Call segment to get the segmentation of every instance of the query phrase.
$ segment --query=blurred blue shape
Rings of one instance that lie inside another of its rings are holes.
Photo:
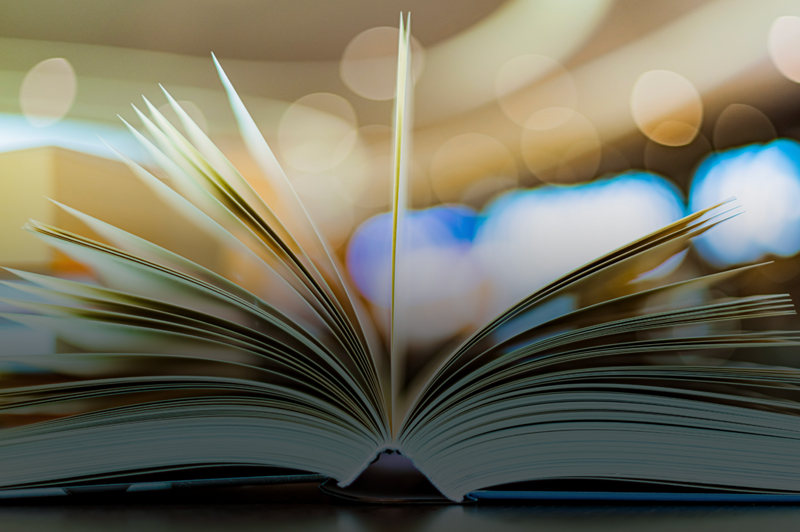
[[[392,218],[391,213],[383,213],[375,216],[367,220],[358,227],[351,237],[347,248],[346,263],[348,271],[356,286],[364,297],[373,302],[387,298],[385,292],[388,288],[389,279],[386,280],[387,286],[382,291],[379,284],[375,282],[375,272],[384,272],[390,268],[392,244],[391,240]]]
[[[714,205],[733,196],[744,209],[742,214],[719,225],[696,240],[696,247],[704,259],[717,267],[753,262],[771,255],[786,257],[800,252],[800,144],[792,140],[780,139],[769,143],[753,145],[713,154],[703,161],[694,175],[690,193],[690,209],[696,211]]]
[[[581,185],[563,186],[546,186],[534,189],[513,191],[501,196],[486,208],[475,238],[475,249],[484,270],[492,282],[495,299],[493,311],[499,311],[549,282],[590,261],[683,217],[685,209],[681,192],[672,182],[660,176],[643,172],[631,172]],[[665,275],[674,269],[681,260],[677,258],[648,274],[653,277]]]
[[[570,209],[570,204],[583,200],[600,205],[604,202],[622,201],[621,209],[625,215],[640,207],[644,207],[637,215],[648,217],[651,213],[655,218],[675,221],[685,215],[685,210],[682,193],[674,183],[660,176],[646,172],[627,172],[614,177],[577,185],[559,186],[550,185],[533,189],[512,191],[501,196],[484,209],[481,226],[488,224],[487,228],[481,227],[480,231],[497,229],[504,231],[512,228],[505,227],[508,220],[503,219],[517,212],[530,212],[542,206],[563,208],[558,218],[580,218],[582,214]],[[584,230],[591,230],[591,226],[585,226]],[[627,203],[628,199],[637,203]],[[628,220],[632,222],[642,220]]]
[[[349,242],[346,255],[346,264],[351,277],[362,295],[372,302],[382,306],[388,306],[390,298],[390,286],[392,217],[391,213],[383,213],[368,219],[357,228]],[[424,248],[434,248],[438,249],[470,247],[477,224],[477,213],[468,206],[447,204],[420,211],[409,211],[406,218],[407,252],[411,254]]]
[[[471,242],[474,237],[478,219],[476,212],[472,208],[462,205],[451,204],[434,207],[426,210],[414,212],[412,218],[417,220],[416,227],[423,228],[429,228],[434,227],[438,224],[452,235],[452,241]]]

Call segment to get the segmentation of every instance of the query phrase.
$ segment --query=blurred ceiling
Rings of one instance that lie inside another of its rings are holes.
[[[23,2],[5,2],[0,19],[0,36],[9,37],[111,46],[207,57],[211,50],[221,57],[259,61],[310,61],[339,60],[346,46],[355,35],[374,26],[397,26],[399,12],[412,12],[414,36],[427,47],[453,36],[483,19],[499,7],[506,0],[338,0],[334,1],[304,0],[76,0],[67,1],[27,0]]]
[[[0,36],[27,39],[112,46],[206,57],[211,50],[219,56],[234,59],[277,61],[309,61],[338,60],[352,37],[374,26],[396,26],[399,12],[412,12],[414,35],[426,48],[454,36],[490,15],[508,0],[338,0],[332,3],[313,0],[163,0],[73,0],[65,3],[48,0],[27,0],[23,2],[5,3],[0,21]],[[578,64],[642,35],[704,3],[709,0],[617,0],[609,10],[602,25],[574,58]]]
[[[222,2],[177,0],[132,2],[87,0],[64,2],[36,0],[5,5],[0,23],[0,72],[0,112],[16,112],[14,99],[23,75],[35,64],[51,57],[63,57],[72,64],[79,79],[79,90],[72,117],[98,120],[120,113],[120,102],[138,99],[138,94],[154,94],[144,87],[157,83],[218,91],[220,87],[209,61],[213,50],[241,93],[279,102],[291,102],[312,92],[331,92],[349,98],[355,96],[341,80],[339,64],[347,44],[361,32],[377,25],[396,27],[399,11],[413,11],[412,32],[425,49],[426,70],[417,88],[418,123],[430,123],[488,104],[494,97],[494,74],[501,65],[524,53],[539,53],[563,62],[578,50],[599,24],[613,0],[466,0],[372,2],[364,0],[347,0],[340,2],[278,1],[260,2],[241,0]],[[352,100],[361,124],[386,123],[390,117],[391,101],[370,101],[357,96]],[[662,20],[670,19],[670,9],[662,10]],[[182,96],[193,101],[201,95]],[[113,79],[114,91],[108,89]]]

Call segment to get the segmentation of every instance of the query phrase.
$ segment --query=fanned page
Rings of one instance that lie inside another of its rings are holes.
[[[157,165],[160,176],[118,153],[134,174],[169,208],[180,214],[194,233],[185,237],[203,239],[221,249],[219,261],[203,257],[190,259],[61,203],[55,204],[89,228],[92,238],[31,220],[25,229],[63,253],[90,268],[95,281],[73,281],[13,270],[22,281],[4,283],[22,295],[6,302],[19,309],[2,317],[58,336],[59,353],[24,354],[5,344],[0,360],[7,377],[0,386],[0,462],[4,470],[0,487],[28,487],[91,481],[134,472],[226,465],[243,465],[311,472],[349,482],[390,442],[389,367],[374,325],[337,260],[304,208],[216,59],[215,63],[247,146],[270,186],[281,193],[277,205],[269,205],[165,90],[166,98],[182,124],[185,136],[145,99],[148,115],[134,108],[148,136],[129,125],[129,129]]]
[[[581,267],[527,297],[472,334],[423,373],[398,437],[401,448],[447,497],[459,501],[480,488],[554,478],[660,483],[677,489],[748,490],[752,493],[786,493],[800,490],[800,463],[794,451],[800,432],[800,405],[792,389],[800,370],[759,365],[757,349],[752,351],[752,363],[727,363],[716,355],[725,350],[799,345],[796,332],[748,332],[738,329],[739,320],[795,313],[787,294],[736,298],[714,297],[709,289],[746,270],[730,271],[654,288],[637,279],[688,245],[689,240],[735,214],[725,204],[697,213]],[[508,498],[526,498],[549,488],[541,483],[502,491]],[[571,484],[579,492],[585,481]],[[730,430],[742,435],[731,440]]]

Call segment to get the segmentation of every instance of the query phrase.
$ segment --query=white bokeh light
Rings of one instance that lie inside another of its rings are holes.
[[[19,96],[20,106],[23,114],[30,123],[37,127],[45,127],[59,121],[68,113],[74,102],[77,91],[77,80],[75,72],[70,63],[65,58],[51,58],[43,61],[34,66],[26,75],[21,86]]]
[[[373,27],[359,34],[348,44],[343,54],[340,65],[340,75],[343,82],[355,93],[370,100],[388,100],[394,98],[395,92],[397,45],[398,47],[398,29],[391,27]],[[418,41],[412,36],[411,40],[412,58],[412,72],[415,82],[422,73],[424,66],[424,50]]]
[[[756,261],[771,255],[790,256],[800,252],[800,144],[785,138],[763,145],[753,145],[712,155],[702,163],[695,174],[690,193],[690,207],[693,212],[714,205],[733,197],[742,208],[742,214],[719,225],[696,240],[696,245],[702,256],[711,263],[719,267]]]
[[[768,42],[768,48],[770,56],[775,66],[784,76],[793,81],[800,82],[800,17],[794,16],[784,16],[776,19],[770,27]]]
[[[489,313],[498,312],[549,282],[590,261],[683,217],[684,209],[680,193],[672,183],[653,174],[637,173],[570,187],[548,187],[507,193],[487,208],[485,221],[478,230],[475,240],[475,251],[492,284],[495,299]]]
[[[358,140],[355,110],[350,103],[340,96],[329,93],[315,93],[303,97],[292,104],[282,116],[278,132],[278,144],[285,161],[293,168],[306,172],[322,172],[330,169],[343,161],[353,150]]]

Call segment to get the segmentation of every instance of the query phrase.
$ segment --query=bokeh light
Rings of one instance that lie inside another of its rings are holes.
[[[546,130],[541,130],[534,128],[525,128],[521,135],[521,150],[524,161],[529,170],[540,180],[547,183],[568,184],[590,179],[594,176],[599,166],[602,154],[601,144],[593,124],[584,116],[571,110],[569,119],[557,126]]]
[[[787,78],[796,82],[800,82],[800,17],[794,16],[783,16],[776,19],[770,27],[768,42],[768,48],[771,59],[778,70]]]
[[[389,155],[384,155],[372,158],[366,161],[359,170],[359,174],[365,176],[364,185],[359,194],[355,199],[355,204],[361,207],[372,209],[382,209],[388,207],[391,202],[392,196],[392,166],[393,158]]]
[[[374,27],[359,34],[349,43],[343,54],[340,65],[340,75],[345,85],[358,95],[371,100],[388,100],[394,97],[397,63],[398,29],[390,27]],[[412,72],[414,81],[418,80],[424,68],[424,50],[419,42],[412,36],[411,40],[412,56]]]
[[[398,271],[402,275],[403,301],[407,308],[407,328],[411,344],[426,344],[447,338],[462,329],[474,323],[480,314],[479,304],[482,274],[472,254],[472,244],[477,218],[475,211],[465,206],[451,204],[420,211],[410,211],[406,217],[407,245],[399,258]],[[387,309],[391,302],[391,237],[392,217],[389,212],[370,218],[354,232],[347,249],[347,268],[360,292],[377,308]]]
[[[734,103],[727,106],[718,117],[714,125],[713,138],[714,148],[718,150],[726,149],[756,142],[768,142],[775,139],[777,135],[775,128],[770,119],[760,110],[752,106],[738,103]]]
[[[336,249],[346,241],[352,231],[354,223],[354,217],[353,206],[347,190],[336,177],[325,174],[307,174],[292,179],[292,185],[313,221],[332,247]]]
[[[699,167],[693,180],[690,193],[690,209],[696,211],[734,196],[743,209],[742,214],[719,225],[697,239],[695,245],[705,260],[719,267],[756,261],[770,255],[791,256],[800,250],[800,144],[786,139],[780,139],[764,145],[753,145],[711,155]]]
[[[345,98],[329,93],[315,93],[300,98],[289,107],[281,118],[278,133],[278,143],[285,162],[295,169],[307,172],[321,172],[332,168],[343,161],[352,151],[357,141],[356,115],[351,104]]]
[[[698,132],[690,143],[680,146],[669,146],[650,140],[646,141],[643,152],[644,169],[657,174],[668,175],[673,179],[686,183],[691,179],[699,162],[713,150],[711,143],[703,133]]]
[[[675,185],[663,178],[649,173],[627,173],[614,178],[595,181],[587,184],[567,187],[548,186],[505,194],[488,206],[484,213],[485,220],[478,229],[475,241],[475,251],[491,282],[494,298],[489,312],[496,313],[540,287],[566,273],[633,240],[637,239],[682,217],[685,210],[680,192]],[[668,270],[660,270],[662,276]]]
[[[70,63],[65,58],[52,58],[43,61],[34,66],[25,76],[20,89],[19,100],[22,113],[31,124],[37,127],[45,127],[59,121],[68,113],[74,102],[77,91],[77,80],[75,72]]]
[[[703,115],[702,101],[698,92],[689,80],[674,72],[665,70],[652,70],[641,75],[634,85],[631,95],[631,111],[637,127],[651,140],[669,146],[680,146],[690,143],[699,131]]]
[[[577,93],[575,85],[570,74],[560,63],[549,57],[531,54],[520,56],[510,61],[500,68],[496,78],[495,89],[500,107],[509,118],[519,125],[536,130],[545,130],[557,127],[569,120],[576,105]],[[535,93],[522,90],[537,82]]]
[[[381,155],[389,153],[389,145],[391,137],[391,130],[388,126],[370,125],[358,128],[356,132],[356,141],[352,150],[343,161],[332,168],[322,173],[335,178],[344,188],[351,205],[361,205],[363,197],[368,204],[369,199],[364,196],[371,196],[376,192],[380,195],[389,195],[380,193],[389,185],[382,182],[389,179],[388,173],[391,168],[391,163],[386,163],[382,169],[376,164],[372,164],[372,160]]]
[[[451,202],[461,200],[465,192],[472,186],[485,179],[500,178],[511,182],[512,186],[516,184],[517,178],[516,164],[509,150],[496,139],[479,133],[467,133],[452,138],[441,145],[432,157],[429,174],[433,189],[437,197],[443,202]]]

